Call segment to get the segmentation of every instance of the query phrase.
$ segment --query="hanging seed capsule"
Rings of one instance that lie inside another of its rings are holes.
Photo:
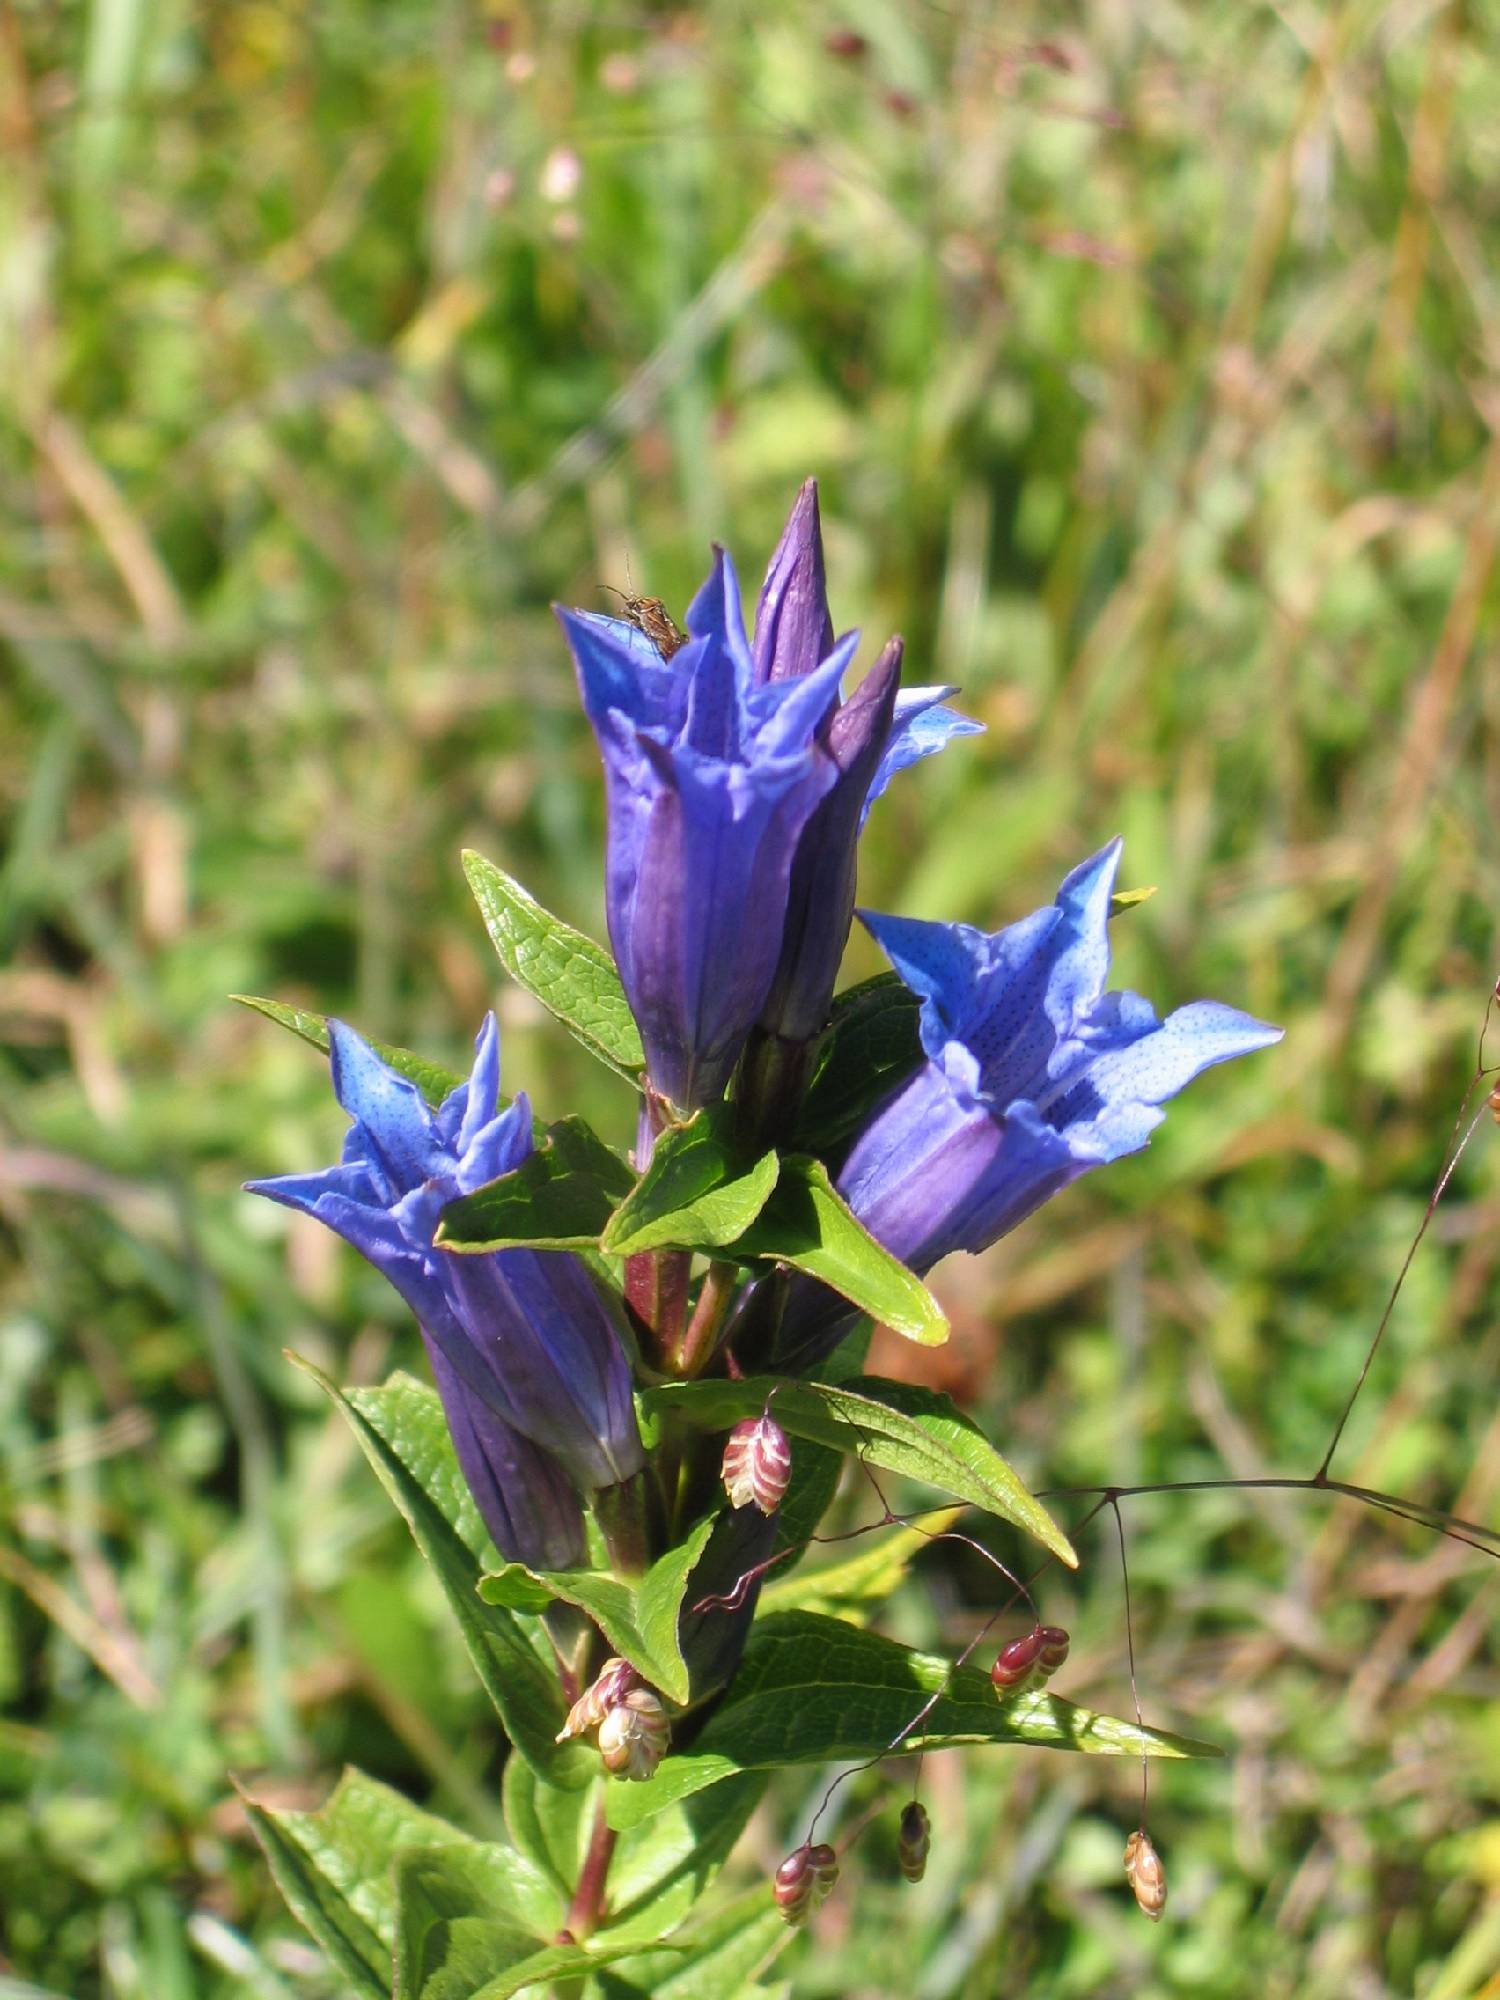
[[[930,1847],[930,1815],[918,1800],[912,1800],[902,1810],[898,1840],[898,1864],[904,1877],[913,1884],[924,1878]]]
[[[598,1726],[610,1709],[622,1701],[628,1692],[639,1685],[639,1675],[629,1663],[617,1656],[606,1661],[595,1679],[570,1709],[564,1727],[555,1740],[561,1743],[577,1737]]]
[[[1041,1680],[1048,1680],[1066,1661],[1070,1648],[1070,1635],[1065,1629],[1052,1626],[1042,1626],[1038,1628],[1040,1640],[1037,1663]]]
[[[753,1503],[766,1517],[774,1514],[787,1489],[791,1471],[791,1450],[784,1431],[766,1412],[759,1417],[742,1421],[732,1429],[723,1454],[721,1476],[730,1504],[737,1509]]]
[[[1148,1835],[1141,1829],[1129,1835],[1124,1854],[1125,1872],[1139,1908],[1148,1919],[1154,1922],[1161,1920],[1167,1900],[1167,1884],[1163,1865]]]
[[[618,1703],[610,1707],[599,1725],[598,1748],[607,1771],[631,1781],[643,1781],[651,1777],[663,1759],[670,1744],[670,1725],[658,1696],[650,1688],[636,1687],[627,1692]]]
[[[1011,1642],[1001,1649],[991,1669],[991,1681],[1001,1698],[1006,1699],[1025,1691],[1036,1683],[1038,1676],[1038,1664],[1043,1645],[1044,1628],[1037,1626],[1030,1632]]]
[[[805,1842],[779,1865],[773,1878],[773,1897],[783,1918],[792,1927],[799,1927],[831,1892],[838,1878],[839,1868],[834,1850],[826,1842],[813,1845]]]

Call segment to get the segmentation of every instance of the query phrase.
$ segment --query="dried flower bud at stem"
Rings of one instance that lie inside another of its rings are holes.
[[[602,1760],[608,1772],[634,1782],[649,1779],[662,1761],[670,1744],[670,1725],[659,1697],[648,1688],[634,1687],[622,1699],[608,1710],[599,1726],[598,1745]]]
[[[617,1656],[606,1660],[598,1675],[571,1708],[564,1726],[555,1739],[559,1744],[575,1738],[600,1725],[608,1711],[622,1701],[630,1691],[639,1685],[639,1675],[629,1663]]]
[[[901,1817],[898,1844],[898,1864],[905,1879],[914,1884],[924,1878],[930,1847],[930,1817],[924,1806],[914,1799],[905,1806]]]
[[[1068,1657],[1071,1637],[1063,1628],[1038,1625],[1026,1634],[1002,1648],[991,1670],[992,1683],[1003,1700],[1043,1685]]]
[[[737,1509],[753,1503],[766,1517],[774,1514],[787,1490],[791,1471],[791,1450],[784,1431],[766,1412],[758,1418],[745,1420],[734,1427],[725,1446],[721,1475],[730,1504]]]
[[[779,1865],[773,1879],[773,1897],[784,1920],[793,1927],[800,1926],[831,1892],[838,1878],[839,1868],[835,1851],[826,1843],[804,1843]]]
[[[1164,1911],[1167,1899],[1167,1884],[1163,1865],[1148,1835],[1142,1829],[1130,1834],[1124,1853],[1124,1869],[1138,1906],[1144,1915],[1153,1922],[1159,1921]]]

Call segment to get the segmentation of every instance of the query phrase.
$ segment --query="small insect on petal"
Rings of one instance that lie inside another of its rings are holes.
[[[670,1726],[664,1709],[655,1692],[640,1686],[627,1693],[620,1702],[610,1708],[599,1725],[598,1746],[606,1771],[631,1781],[643,1781],[652,1777],[670,1745]]]
[[[558,1734],[555,1740],[560,1743],[570,1740],[598,1726],[610,1709],[620,1703],[629,1692],[639,1684],[639,1675],[629,1663],[617,1656],[607,1659],[596,1678],[571,1707],[563,1729]]]
[[[912,1800],[903,1808],[898,1839],[898,1864],[905,1879],[914,1884],[924,1878],[930,1847],[930,1816],[920,1801]]]
[[[991,1669],[991,1681],[1001,1698],[1006,1699],[1026,1691],[1039,1682],[1039,1660],[1043,1646],[1043,1628],[1039,1626],[1002,1648]]]
[[[791,1450],[784,1431],[764,1412],[759,1418],[744,1420],[732,1429],[723,1454],[721,1477],[731,1505],[737,1509],[753,1503],[766,1517],[775,1513],[787,1489],[791,1471]]]
[[[1159,1921],[1163,1914],[1167,1899],[1167,1884],[1163,1865],[1148,1835],[1143,1830],[1130,1834],[1124,1853],[1124,1869],[1140,1910],[1153,1922]]]
[[[800,1926],[831,1892],[838,1878],[839,1868],[834,1850],[826,1843],[812,1844],[804,1843],[779,1865],[773,1878],[773,1897],[783,1918],[792,1927]]]

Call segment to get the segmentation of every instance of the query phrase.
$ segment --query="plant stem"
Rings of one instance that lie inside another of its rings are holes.
[[[654,1356],[664,1370],[677,1343],[686,1317],[692,1260],[690,1251],[644,1251],[626,1258],[624,1290],[627,1304],[653,1338]]]
[[[736,1293],[738,1268],[730,1262],[714,1262],[705,1275],[694,1311],[678,1342],[674,1356],[674,1371],[679,1377],[690,1379],[701,1373],[713,1354]]]
[[[617,1836],[607,1823],[604,1800],[598,1806],[588,1849],[566,1919],[566,1929],[577,1942],[583,1942],[598,1928],[605,1914],[605,1891],[608,1872]]]
[[[651,1560],[649,1470],[643,1470],[624,1482],[595,1492],[590,1503],[606,1542],[614,1572],[623,1579],[644,1574]]]

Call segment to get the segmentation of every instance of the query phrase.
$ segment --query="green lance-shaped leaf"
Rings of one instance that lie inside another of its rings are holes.
[[[725,1249],[727,1254],[743,1262],[766,1259],[788,1264],[831,1287],[878,1322],[923,1345],[939,1345],[948,1338],[948,1321],[922,1282],[867,1231],[832,1186],[825,1166],[808,1155],[784,1156],[774,1190],[748,1230]]]
[[[500,1605],[482,1602],[476,1590],[481,1571],[473,1506],[451,1446],[437,1393],[412,1379],[398,1374],[382,1388],[341,1391],[309,1362],[290,1357],[314,1379],[349,1422],[363,1451],[404,1518],[447,1598],[479,1678],[517,1749],[554,1783],[570,1786],[588,1781],[590,1759],[577,1745],[560,1746],[554,1740],[567,1710],[544,1633]]]
[[[987,1744],[1016,1744],[1103,1755],[1218,1756],[1218,1748],[1085,1710],[1041,1689],[1001,1703],[984,1671],[914,1651],[878,1634],[812,1612],[790,1611],[769,1616],[755,1626],[743,1663],[725,1699],[691,1747],[671,1755],[646,1783],[610,1782],[607,1801],[611,1824],[627,1829],[736,1773],[801,1763],[870,1759],[888,1750],[930,1698],[937,1697],[930,1712],[899,1747],[912,1750]]]
[[[542,1003],[596,1057],[638,1086],[644,1066],[644,1051],[612,958],[600,945],[550,914],[506,873],[473,851],[464,851],[464,867],[494,948],[507,972]]]
[[[520,1925],[508,1900],[508,1882],[494,1849],[457,1844],[413,1849],[398,1856],[394,1869],[398,1906],[394,1990],[398,2000],[497,2000],[568,1977],[579,1977],[657,1946],[621,1938],[596,1937],[585,1947],[557,1944]]]
[[[544,1139],[517,1169],[444,1208],[437,1241],[454,1251],[476,1252],[521,1247],[592,1250],[616,1209],[635,1187],[635,1177],[621,1158],[578,1117],[567,1117],[548,1127]]]
[[[437,1106],[464,1078],[458,1074],[398,1046],[372,1040],[370,1045],[390,1067],[417,1087],[430,1105]],[[288,1029],[326,1055],[331,1047],[326,1016],[257,996],[234,994],[231,999]]]
[[[791,1435],[844,1452],[857,1452],[866,1463],[910,1476],[1024,1529],[1072,1568],[1078,1560],[1065,1535],[974,1423],[940,1392],[866,1376],[840,1385],[762,1377],[737,1382],[709,1381],[662,1384],[641,1393],[645,1408],[711,1430],[725,1429],[762,1409],[773,1389],[775,1420]]]
[[[852,1137],[873,1108],[924,1061],[918,1027],[920,1000],[894,973],[884,973],[860,983],[836,998],[817,1064],[797,1125],[798,1148],[821,1155],[834,1151]]]
[[[777,1181],[778,1163],[774,1150],[746,1162],[733,1144],[733,1107],[718,1105],[700,1111],[687,1123],[667,1129],[657,1140],[647,1172],[615,1213],[599,1244],[610,1255],[625,1256],[660,1248],[716,1250],[739,1239],[760,1214]]]
[[[755,1994],[770,2000],[770,1990],[754,1983],[795,1935],[775,1908],[763,1884],[746,1892],[705,1920],[676,1935],[672,1953],[652,1953],[630,1963],[624,1972],[612,1974],[607,1990],[610,2000],[636,2000],[751,2000]],[[600,1984],[600,2000],[607,1988]]]
[[[271,1809],[242,1794],[246,1813],[266,1855],[273,1877],[292,1911],[359,1993],[385,2000],[389,1994],[397,1915],[391,1865],[402,1850],[463,1839],[446,1821],[420,1810],[397,1792],[350,1768],[322,1807],[312,1812]],[[508,1855],[509,1864],[527,1876],[536,1872],[520,1855]]]
[[[716,1519],[711,1515],[698,1523],[682,1543],[658,1559],[635,1586],[608,1574],[584,1570],[542,1571],[512,1563],[480,1580],[479,1594],[487,1604],[527,1611],[539,1609],[538,1592],[545,1592],[584,1611],[599,1627],[613,1650],[636,1667],[645,1680],[676,1704],[686,1704],[690,1694],[688,1669],[679,1644],[679,1618],[691,1571],[702,1554]]]

